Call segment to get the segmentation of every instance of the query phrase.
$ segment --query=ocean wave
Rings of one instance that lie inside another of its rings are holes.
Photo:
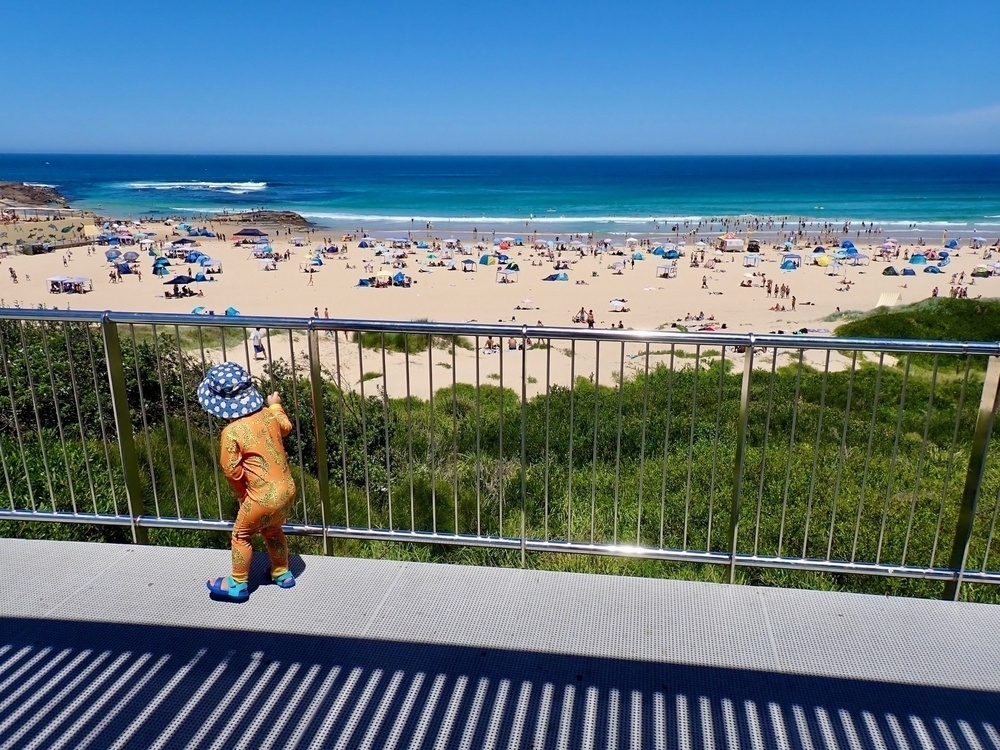
[[[308,218],[353,222],[406,223],[422,224],[431,223],[480,223],[488,225],[501,224],[613,224],[636,224],[698,222],[702,218],[697,216],[679,217],[656,217],[622,216],[611,215],[607,216],[528,215],[518,217],[502,216],[463,216],[401,215],[318,212],[307,209],[298,209],[299,213]]]
[[[239,195],[266,190],[269,185],[265,182],[222,182],[200,181],[152,181],[148,182],[130,182],[121,184],[120,187],[135,190],[187,190],[221,192],[235,195]]]
[[[32,187],[47,188],[53,189],[57,186],[53,184],[42,183],[36,182],[25,182],[24,185]]]

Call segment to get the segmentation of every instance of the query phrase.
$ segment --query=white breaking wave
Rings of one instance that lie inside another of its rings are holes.
[[[163,181],[153,181],[149,182],[134,182],[124,183],[122,187],[135,190],[190,190],[222,192],[237,195],[266,190],[268,186],[266,182],[221,182],[199,181],[179,181],[175,182]]]
[[[568,224],[601,223],[610,224],[663,223],[698,222],[702,217],[600,216],[556,216],[551,214],[519,217],[489,216],[445,216],[362,214],[319,212],[304,210],[298,212],[309,218],[354,222],[371,222],[411,223],[418,224],[459,222],[463,223],[504,224]]]
[[[55,189],[56,185],[44,183],[32,182],[25,182],[24,185],[33,187],[48,188]]]

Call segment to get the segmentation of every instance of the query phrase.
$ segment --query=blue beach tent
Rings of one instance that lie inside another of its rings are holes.
[[[225,311],[225,316],[237,316],[241,313],[238,310],[230,306]]]
[[[199,265],[202,267],[209,267],[215,265],[215,261],[210,257],[206,256],[202,256],[198,261]]]
[[[637,252],[632,255],[632,260],[644,260],[644,256],[641,252]]]
[[[793,271],[797,270],[798,266],[793,261],[787,260],[782,262],[780,266],[780,270],[785,271]]]
[[[927,263],[927,259],[924,255],[920,254],[913,254],[908,262],[912,265],[923,265]]]
[[[546,281],[568,281],[569,279],[568,275],[563,272],[551,274],[541,280]]]
[[[401,285],[405,281],[406,275],[402,271],[398,271],[392,278],[394,285]]]
[[[927,265],[923,270],[924,273],[937,274],[943,273],[939,267],[935,266]]]
[[[132,270],[130,264],[126,262],[121,262],[116,264],[118,272],[123,275],[126,274],[131,274]]]
[[[844,249],[849,251],[856,248],[852,241],[848,240],[843,240],[840,246]]]
[[[905,276],[915,276],[916,274],[915,270],[912,268],[907,267],[902,270],[902,275]]]
[[[362,287],[370,287],[371,283],[369,278],[360,278],[357,286]]]
[[[954,239],[948,241],[944,246],[948,249],[958,249],[959,247],[958,241]]]
[[[675,249],[669,249],[664,252],[662,257],[665,259],[672,259],[670,260],[676,259],[680,257],[679,251]]]
[[[666,252],[662,246],[657,246],[652,252],[653,256],[663,257]]]

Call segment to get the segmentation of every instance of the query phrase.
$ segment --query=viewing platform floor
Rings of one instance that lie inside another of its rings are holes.
[[[967,748],[1000,750],[1000,606],[527,570],[304,556],[292,558],[299,585],[286,591],[269,583],[264,554],[255,555],[250,601],[241,605],[209,601],[204,581],[227,572],[227,551],[0,539],[0,748],[415,748],[520,750],[550,748],[627,749],[706,748]]]

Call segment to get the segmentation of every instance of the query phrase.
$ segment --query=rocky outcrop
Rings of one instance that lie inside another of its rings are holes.
[[[213,222],[224,221],[233,223],[277,225],[295,228],[308,228],[314,224],[299,214],[289,211],[266,210],[219,214],[212,217]]]
[[[12,206],[65,208],[69,206],[67,200],[55,189],[50,187],[26,184],[21,182],[0,182],[0,199]]]

